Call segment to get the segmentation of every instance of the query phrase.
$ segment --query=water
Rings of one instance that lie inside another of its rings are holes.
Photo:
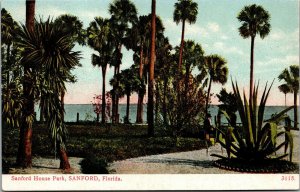
[[[65,121],[68,122],[76,122],[77,114],[78,112],[79,114],[79,120],[84,121],[88,120],[92,121],[96,119],[96,114],[94,113],[93,106],[90,104],[65,104]],[[272,114],[278,113],[285,109],[287,107],[281,106],[266,106],[264,115],[264,119],[268,119],[270,118]],[[136,120],[136,118],[137,104],[131,104],[130,107],[130,114],[129,116],[130,122],[134,123]],[[120,122],[123,122],[123,117],[125,116],[126,112],[126,104],[120,104],[119,106]],[[209,111],[214,119],[218,112],[218,106],[210,106]],[[147,119],[147,106],[148,105],[144,104],[143,119],[145,123]],[[41,119],[40,118],[39,109],[36,105],[35,109],[37,116],[37,120]],[[291,118],[293,121],[293,110],[291,110],[287,113]],[[222,115],[221,122],[226,123],[227,123],[226,119]],[[237,115],[238,117],[236,122],[240,122],[239,116]],[[100,115],[100,120],[101,118],[101,113]]]

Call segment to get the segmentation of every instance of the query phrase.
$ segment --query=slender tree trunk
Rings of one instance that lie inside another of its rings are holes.
[[[138,93],[138,103],[137,110],[136,123],[143,123],[143,116],[142,118],[143,110],[143,106],[144,90],[139,90]],[[140,54],[140,58],[139,73],[139,77],[142,82],[143,82],[143,69],[144,71],[143,66],[143,42],[141,43]]]
[[[154,99],[154,74],[155,54],[155,43],[156,23],[156,0],[152,0],[152,10],[151,29],[151,54],[150,58],[149,75],[148,94],[148,106],[147,110],[148,124],[148,136],[154,136],[154,116],[153,112],[154,104],[153,98]]]
[[[186,66],[186,70],[185,85],[185,94],[187,94],[188,90],[189,80],[189,76],[190,66],[187,62]]]
[[[64,145],[59,142],[58,141],[57,147],[57,151],[59,151],[59,154],[60,164],[59,168],[65,170],[70,170],[71,166],[70,168],[70,165],[66,151]]]
[[[294,91],[294,128],[296,129],[298,125],[297,126],[298,122],[298,114],[297,99],[297,95],[298,97],[297,91]]]
[[[129,123],[129,115],[130,101],[130,92],[129,94],[125,94],[127,95],[127,99],[126,112],[126,118],[124,123]]]
[[[159,88],[158,82],[157,84],[155,84],[156,89],[155,92],[155,116],[154,114],[155,118],[155,122],[157,125],[158,121],[159,106],[160,97]]]
[[[286,93],[285,95],[285,108],[286,106]]]
[[[116,108],[116,99],[115,88],[117,87],[113,86],[113,90],[114,90],[112,93],[112,123],[115,124],[116,122],[116,115],[115,117],[116,112],[115,114]],[[114,69],[114,76],[116,76],[117,72],[117,66],[115,66]]]
[[[43,109],[44,111],[43,105],[40,105],[40,122],[43,123],[44,121],[44,116]],[[43,99],[43,93],[41,93],[41,102]]]
[[[144,91],[142,90],[140,90],[138,94],[138,105],[137,112],[136,123],[143,123],[143,107]]]
[[[167,79],[164,79],[163,95],[163,104],[162,109],[164,125],[167,125],[167,109],[166,102],[167,86]]]
[[[102,67],[102,73],[103,79],[102,83],[103,81],[102,88],[102,123],[106,123],[106,99],[105,95],[106,93],[106,84],[105,86],[106,80],[106,70],[107,66],[106,65]]]
[[[254,44],[255,36],[252,36],[251,39],[251,51],[250,66],[250,87],[249,100],[249,104],[252,105],[252,97],[253,93],[254,81],[254,74],[253,76],[254,72]]]
[[[139,76],[142,81],[143,75],[143,41],[141,44],[140,53],[140,57],[139,72]]]
[[[178,66],[179,72],[181,72],[182,64],[183,50],[184,46],[184,42],[185,28],[185,20],[183,20],[182,23],[182,31],[181,42],[180,49],[179,58],[179,62]]]
[[[206,100],[206,108],[205,113],[207,117],[208,111],[209,101],[211,88],[212,80],[212,78],[210,78],[209,86]]]
[[[61,116],[62,114],[62,122],[64,122],[64,104],[65,90],[61,90],[61,105],[62,111],[63,109]]]
[[[17,156],[17,163],[23,167],[26,168],[32,167],[32,129],[33,117],[31,121],[27,119],[34,116],[34,97],[32,89],[33,89],[33,80],[34,79],[30,78],[32,72],[28,65],[24,65],[24,76],[23,89],[24,101],[22,122],[23,122],[20,128],[20,137],[24,137],[19,139],[22,146],[19,146],[19,149],[22,149]],[[26,26],[29,31],[33,31],[34,29],[35,2],[35,0],[27,0],[26,3]]]

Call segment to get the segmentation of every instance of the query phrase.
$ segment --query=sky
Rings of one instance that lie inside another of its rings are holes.
[[[220,92],[222,87],[229,91],[232,91],[230,78],[237,81],[240,88],[248,92],[250,72],[250,39],[243,39],[239,34],[238,30],[240,23],[236,17],[242,8],[247,5],[255,4],[262,5],[270,14],[271,31],[267,37],[261,39],[257,36],[255,40],[254,61],[254,76],[255,80],[260,82],[261,93],[265,84],[274,81],[267,104],[270,105],[284,105],[284,94],[280,92],[277,87],[284,82],[279,82],[278,76],[285,68],[295,64],[299,65],[299,0],[194,0],[198,5],[198,14],[196,23],[191,25],[186,24],[185,40],[193,40],[201,45],[205,52],[205,55],[218,54],[227,60],[229,71],[229,81],[223,86],[216,84],[212,84],[212,93],[214,93],[212,100],[212,104],[218,104],[218,100],[215,95]],[[83,23],[86,29],[96,16],[107,18],[111,17],[108,11],[109,4],[113,2],[112,0],[36,0],[36,17],[40,17],[46,19],[50,16],[54,19],[61,14],[69,14],[77,16]],[[81,61],[82,67],[73,70],[73,74],[77,76],[77,82],[74,84],[67,84],[67,92],[65,98],[65,102],[71,104],[87,104],[91,102],[95,94],[102,94],[102,86],[101,69],[98,67],[93,67],[91,63],[91,54],[95,52],[87,46],[83,47],[76,44],[74,50],[81,51]],[[156,13],[162,19],[165,29],[165,33],[173,47],[180,45],[181,31],[181,22],[177,25],[173,20],[174,5],[177,0],[156,0]],[[1,4],[1,8],[5,8],[17,22],[25,23],[25,0],[2,0]],[[151,11],[151,0],[132,0],[136,7],[139,15],[148,15]],[[132,55],[132,51],[122,48],[123,56],[121,70],[128,68],[133,64]],[[107,90],[111,89],[109,82],[113,75],[113,68],[109,68],[107,72]],[[293,94],[287,94],[287,105],[293,105]],[[137,98],[134,94],[131,99],[131,102],[136,102]],[[125,98],[120,101],[125,103]]]

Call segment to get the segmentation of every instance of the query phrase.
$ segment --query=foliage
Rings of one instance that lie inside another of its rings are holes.
[[[118,124],[117,126],[109,124],[101,124],[100,130],[98,125],[93,124],[95,123],[83,124],[71,123],[66,125],[68,130],[68,141],[66,145],[68,149],[68,155],[76,157],[88,157],[92,154],[100,159],[103,159],[109,162],[131,158],[142,156],[174,152],[197,150],[205,147],[205,143],[197,138],[190,138],[182,137],[178,138],[179,144],[176,148],[174,141],[174,139],[157,131],[156,133],[157,137],[147,137],[147,125],[128,125]],[[42,124],[35,124],[35,126],[32,149],[33,154],[38,156],[47,157],[54,154],[53,148],[51,146],[47,132],[45,131],[46,125]],[[18,130],[14,129],[5,129],[3,132],[3,158],[6,159],[15,156],[17,152],[18,136]]]
[[[181,21],[185,22],[186,21],[190,23],[191,24],[196,22],[198,11],[198,4],[194,2],[191,0],[177,0],[179,1],[175,3],[175,8],[173,16],[173,20],[178,24]]]
[[[102,102],[103,96],[101,95],[95,95],[93,98],[92,104],[94,109],[94,111],[97,115],[98,114],[102,113]],[[111,96],[110,92],[106,92],[105,96],[104,97],[105,101],[106,99],[105,112],[106,119],[110,120],[111,116],[111,112],[110,114],[111,108]]]
[[[69,34],[62,30],[62,26],[55,25],[55,23],[48,19],[46,22],[40,21],[35,23],[34,29],[30,31],[23,25],[19,35],[18,46],[23,47],[22,56],[22,64],[32,66],[34,72],[31,79],[34,79],[34,92],[40,93],[42,97],[40,101],[41,108],[47,120],[47,124],[50,131],[51,138],[53,139],[55,147],[56,149],[56,143],[58,142],[64,147],[66,132],[65,126],[63,121],[64,111],[60,98],[59,98],[61,91],[65,91],[65,81],[73,81],[74,78],[70,71],[79,65],[79,52],[72,51],[75,42],[70,40]]]
[[[263,120],[266,102],[272,85],[267,90],[267,85],[266,85],[259,104],[257,103],[258,85],[254,90],[252,97],[253,103],[249,105],[244,92],[243,100],[239,91],[238,86],[231,83],[234,91],[234,96],[237,102],[237,107],[242,124],[241,128],[232,124],[224,131],[218,128],[223,138],[218,142],[226,149],[228,158],[238,159],[249,162],[257,162],[272,158],[271,155],[273,154],[288,143],[290,146],[289,156],[290,154],[290,162],[292,159],[293,143],[293,139],[290,132],[286,131],[278,131],[278,119],[283,118],[285,112],[292,108],[288,108],[271,119],[267,121]],[[278,136],[285,134],[287,138],[287,140],[281,143],[276,143]],[[229,124],[230,120],[228,114],[224,111],[222,111],[228,120]],[[275,158],[280,159],[287,156],[289,154],[285,154]],[[222,156],[214,154],[214,156],[226,158]]]
[[[104,159],[96,157],[94,154],[90,154],[89,156],[84,159],[80,162],[81,168],[82,173],[85,174],[107,174],[109,173],[107,169],[108,164],[107,163]]]
[[[236,118],[233,116],[237,116],[234,114],[236,113],[238,109],[237,108],[237,103],[236,99],[234,95],[234,93],[230,92],[228,93],[225,88],[222,88],[222,89],[218,95],[217,93],[217,96],[219,100],[222,104],[219,105],[219,111],[223,110],[224,111],[227,113],[230,118],[231,122],[232,122],[233,119],[231,118]]]
[[[263,7],[259,5],[253,4],[254,5],[245,6],[238,15],[237,17],[240,22],[242,22],[242,24],[240,28],[239,29],[240,34],[243,38],[254,37],[258,34],[259,34],[262,39],[268,35],[270,31],[271,28],[269,20],[270,20],[270,16],[268,12]]]
[[[184,130],[192,126],[198,125],[204,117],[205,99],[205,95],[203,91],[203,87],[199,83],[192,75],[190,75],[187,92],[184,86],[184,79],[179,80],[174,80],[170,81],[171,83],[167,86],[166,97],[166,107],[168,124],[167,125],[172,132],[173,136],[178,137],[182,132]],[[177,88],[179,83],[179,91]]]

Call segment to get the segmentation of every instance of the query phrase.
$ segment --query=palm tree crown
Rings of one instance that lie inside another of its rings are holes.
[[[194,2],[191,0],[178,0],[180,1],[175,3],[175,8],[173,16],[173,20],[178,24],[181,22],[187,21],[188,22],[191,24],[195,23],[197,18],[198,10],[198,4]]]
[[[241,28],[240,26],[239,31],[240,35],[244,38],[253,37],[255,37],[258,33],[262,39],[268,35],[270,31],[271,27],[270,22],[270,16],[268,12],[263,7],[259,5],[254,4],[249,6],[245,6],[237,16],[238,20],[242,23]]]

